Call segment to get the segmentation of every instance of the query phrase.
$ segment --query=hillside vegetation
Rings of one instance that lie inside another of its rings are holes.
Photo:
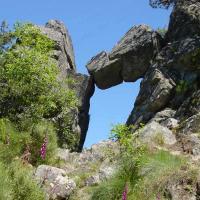
[[[54,155],[58,145],[61,145],[60,137],[62,136],[62,140],[67,140],[69,149],[73,145],[74,139],[69,127],[70,123],[69,112],[77,107],[77,100],[74,91],[67,89],[67,84],[68,80],[59,80],[59,71],[54,59],[50,56],[55,44],[53,41],[40,32],[39,28],[29,23],[24,24],[16,23],[13,30],[8,31],[4,21],[1,26],[0,39],[0,131],[0,176],[3,181],[0,185],[0,199],[4,200],[17,199],[23,200],[27,199],[44,199],[43,191],[39,187],[33,180],[32,175],[33,171],[33,167],[46,163],[51,164],[57,162]]]

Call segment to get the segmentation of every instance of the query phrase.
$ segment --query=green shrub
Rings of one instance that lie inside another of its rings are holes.
[[[12,163],[10,168],[10,172],[9,174],[12,181],[13,199],[18,200],[44,200],[45,198],[44,192],[42,190],[33,179],[33,173],[30,169],[23,165],[19,162],[15,162],[13,163]]]
[[[13,124],[7,119],[3,119],[5,118],[1,119],[0,120],[0,161],[1,161],[8,164],[12,162],[14,160],[12,159],[18,158],[22,155],[26,147],[30,140],[30,134],[29,134],[25,132],[18,132]]]
[[[188,91],[189,87],[189,85],[188,81],[184,80],[180,80],[176,87],[176,92],[179,94],[183,94]]]
[[[0,199],[5,200],[36,200],[34,199],[40,200],[44,200],[45,196],[43,191],[37,184],[33,179],[33,174],[31,170],[24,165],[22,165],[19,161],[15,161],[9,165],[4,165],[4,164],[0,162],[0,180],[1,178],[0,187]]]
[[[122,194],[124,187],[126,183],[125,180],[118,177],[115,177],[106,182],[104,182],[99,186],[95,188],[94,189],[93,194],[91,199],[94,200],[121,200],[122,198]]]
[[[51,52],[56,44],[41,32],[37,27],[29,23],[23,24],[16,23],[14,29],[11,33],[12,37],[12,41],[16,41],[14,44],[9,46],[9,48],[1,53],[1,57],[4,61],[0,68],[0,88],[1,92],[0,97],[0,118],[6,118],[15,123],[20,131],[28,131],[33,124],[41,123],[39,122],[44,119],[52,119],[56,128],[56,131],[59,137],[59,145],[62,146],[66,145],[66,147],[71,148],[75,145],[78,140],[78,135],[72,133],[72,122],[70,121],[73,116],[73,112],[77,109],[78,103],[75,92],[68,87],[68,79],[59,79],[59,73],[60,73],[55,61],[51,56]]]
[[[109,180],[104,182],[94,189],[92,199],[95,200],[104,200],[108,199],[113,200],[119,200],[122,198],[122,194],[125,186],[127,183],[128,189],[128,199],[135,200],[141,199],[150,200],[154,200],[157,195],[163,196],[167,185],[169,181],[172,181],[176,179],[181,179],[182,175],[181,168],[186,165],[185,160],[177,156],[172,155],[168,152],[164,151],[150,152],[152,151],[147,151],[139,158],[137,168],[133,168],[131,169],[129,160],[123,160],[123,167],[121,163],[120,169],[117,174],[113,178]]]
[[[143,144],[140,141],[138,137],[138,131],[133,133],[132,129],[133,131],[134,126],[128,126],[121,124],[117,124],[111,131],[111,137],[113,138],[117,138],[118,143],[119,141],[120,148],[119,163],[120,167],[121,175],[125,181],[129,181],[133,183],[139,178],[137,173],[140,167],[140,160],[142,155],[147,151],[147,147]]]
[[[38,165],[42,163],[44,163],[48,164],[53,163],[55,158],[54,157],[55,151],[57,148],[57,139],[55,129],[52,124],[52,123],[45,121],[41,121],[40,123],[33,125],[30,128],[27,132],[19,132],[15,126],[8,120],[6,119],[0,119],[0,160],[3,161],[8,164],[12,162],[15,158],[22,158],[23,161],[23,156],[28,146],[28,149],[30,154],[30,158],[28,158],[27,162],[29,162],[34,165]],[[42,145],[44,141],[45,136],[46,136],[48,141],[47,145],[47,149],[45,159],[41,159],[40,150]]]
[[[3,200],[13,200],[12,192],[11,181],[9,177],[8,170],[3,164],[3,163],[0,162],[0,181],[1,179],[0,184],[0,199]]]
[[[39,28],[29,23],[25,24],[16,23],[13,32],[3,32],[7,28],[5,23],[0,32],[0,119],[0,179],[3,180],[0,184],[0,199],[13,200],[45,200],[43,192],[33,180],[33,176],[32,169],[27,167],[30,164],[36,166],[43,163],[50,164],[55,162],[54,154],[58,144],[73,148],[78,141],[77,136],[72,131],[72,122],[73,114],[77,109],[78,103],[76,95],[74,91],[70,89],[68,85],[73,80],[63,79],[59,78],[60,73],[55,61],[51,57],[51,53],[55,45],[53,41],[40,32]],[[44,158],[41,158],[41,146],[45,143],[46,151]],[[59,136],[59,142],[57,142],[57,136]]]
[[[154,199],[158,196],[156,195],[164,196],[164,193],[167,185],[169,181],[173,182],[174,178],[175,178],[179,179],[182,173],[181,168],[186,165],[186,161],[182,158],[177,156],[171,155],[169,152],[160,150],[162,151],[150,152],[150,151],[141,158],[141,167],[139,172],[141,176],[140,178],[131,190],[129,194],[129,198],[133,200],[144,199],[149,200]]]

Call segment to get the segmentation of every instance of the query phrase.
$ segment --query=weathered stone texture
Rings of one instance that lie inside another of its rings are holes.
[[[94,79],[97,86],[102,89],[106,89],[121,83],[124,81],[127,82],[133,82],[140,78],[142,78],[150,65],[150,63],[154,56],[160,49],[163,42],[161,37],[158,33],[154,31],[149,27],[145,25],[141,25],[139,26],[135,26],[129,30],[121,40],[115,46],[110,53],[102,52],[93,58],[88,62],[87,67],[89,72]]]

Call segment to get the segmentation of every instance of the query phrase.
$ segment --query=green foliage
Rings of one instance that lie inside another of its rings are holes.
[[[3,162],[7,164],[11,163],[13,160],[14,159],[22,155],[24,150],[30,139],[30,137],[27,133],[23,132],[18,132],[11,122],[7,119],[0,119],[0,158],[1,162]]]
[[[34,199],[40,200],[44,200],[45,198],[44,192],[42,190],[33,179],[33,174],[31,170],[17,161],[16,161],[8,165],[4,166],[4,164],[0,162],[0,176],[1,180],[0,185],[0,199],[4,200],[36,200]]]
[[[32,126],[30,132],[30,136],[31,138],[29,144],[31,156],[30,161],[32,164],[37,165],[44,163],[49,164],[54,163],[55,157],[55,152],[57,148],[57,141],[56,132],[54,127],[53,124],[46,121],[44,121]],[[44,143],[44,138],[46,137],[47,139],[47,149],[46,153],[45,160],[42,160],[40,154],[40,149],[43,143]]]
[[[186,91],[187,93],[187,91],[189,88],[189,83],[188,82],[184,80],[180,80],[176,87],[176,92],[179,94],[184,94]]]
[[[119,142],[121,147],[126,149],[124,150],[127,151],[132,150],[128,148],[131,148],[131,141],[133,136],[132,129],[135,127],[133,126],[127,126],[123,124],[119,124],[115,126],[114,126],[111,131],[111,134],[110,139],[112,139]]]
[[[58,87],[58,83],[57,78],[58,70],[55,64],[49,57],[50,50],[54,47],[52,41],[45,36],[41,34],[37,28],[30,24],[26,24],[24,25],[16,25],[15,30],[12,35],[17,38],[17,43],[4,54],[5,59],[5,63],[0,69],[0,87],[1,91],[0,100],[0,104],[3,109],[1,112],[1,116],[7,116],[11,119],[14,120],[23,118],[30,117],[35,120],[40,119],[54,106],[54,92]]]
[[[4,200],[13,200],[12,195],[12,190],[10,186],[11,182],[11,181],[8,174],[8,169],[3,165],[4,164],[0,162],[0,181],[1,179],[0,184],[0,199],[2,200],[6,199]]]
[[[24,166],[19,162],[15,162],[11,165],[9,174],[12,181],[13,193],[13,199],[18,200],[36,200],[34,199],[40,200],[44,200],[45,198],[44,194],[42,190],[33,179],[33,173],[29,168]]]
[[[122,168],[120,170],[124,180],[129,181],[133,184],[139,178],[137,173],[140,167],[140,159],[146,151],[147,150],[145,145],[141,144],[140,139],[139,141],[138,134],[140,132],[134,132],[132,131],[134,127],[135,126],[127,126],[122,124],[118,124],[111,130],[111,134],[112,138],[117,138],[120,146],[119,164]]]
[[[17,125],[20,131],[28,131],[32,125],[38,123],[45,118],[46,119],[53,119],[59,139],[60,146],[67,144],[68,149],[74,147],[77,140],[77,135],[72,133],[71,120],[73,111],[77,109],[78,103],[75,92],[67,87],[69,81],[73,81],[68,79],[62,80],[59,79],[59,71],[54,59],[51,58],[51,52],[54,48],[55,45],[53,41],[40,32],[39,28],[29,23],[25,24],[16,23],[11,37],[17,41],[1,54],[4,61],[0,69],[0,88],[1,92],[0,97],[0,117],[6,117]]]
[[[8,29],[8,25],[6,21],[3,21],[0,26],[0,57],[1,55],[9,46],[9,45],[12,41],[12,34]]]
[[[122,194],[126,181],[118,177],[115,177],[106,182],[104,182],[98,186],[99,187],[94,188],[93,194],[91,199],[94,200],[121,200],[122,198]]]
[[[175,174],[177,179],[181,178],[181,168],[186,165],[186,164],[185,160],[180,157],[172,155],[169,152],[161,150],[156,152],[151,152],[149,151],[148,153],[144,154],[140,161],[141,161],[141,167],[140,172],[141,176],[140,178],[131,190],[130,194],[130,199],[136,200],[139,199],[146,199],[148,200],[155,199],[157,195],[163,196],[164,195],[164,191],[170,179],[171,183],[174,179]]]
[[[54,48],[55,44],[48,37],[41,33],[39,28],[29,23],[25,24],[16,23],[12,32],[7,31],[7,24],[3,22],[0,33],[0,125],[0,179],[3,180],[0,184],[0,199],[13,200],[45,200],[43,192],[33,180],[33,175],[32,168],[28,167],[31,163],[34,167],[40,164],[48,164],[55,163],[55,151],[57,148],[57,136],[60,136],[59,144],[62,146],[65,142],[70,147],[74,147],[77,141],[76,135],[71,133],[73,113],[77,110],[78,102],[75,92],[68,88],[68,84],[73,80],[63,79],[59,78],[59,70],[53,58],[51,58],[51,52]],[[47,138],[47,146],[45,159],[42,159],[40,150],[43,143]]]
[[[30,157],[28,161],[26,161],[30,163],[36,165],[43,164],[41,163],[49,164],[54,162],[54,155],[55,151],[57,148],[57,139],[55,129],[52,124],[52,123],[45,121],[41,121],[40,123],[32,125],[28,131],[26,132],[19,132],[17,129],[9,120],[5,119],[0,119],[0,160],[5,163],[9,164],[10,163],[15,159],[17,158],[21,158],[23,160],[22,158],[27,148],[29,149]],[[40,149],[44,141],[44,140],[45,135],[46,136],[48,140],[47,147],[47,153],[45,159],[46,160],[42,160],[40,156]]]

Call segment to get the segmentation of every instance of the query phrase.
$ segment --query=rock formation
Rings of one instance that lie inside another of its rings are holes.
[[[179,154],[184,155],[186,154],[192,167],[198,163],[200,158],[200,139],[199,135],[200,123],[200,63],[199,59],[200,55],[200,0],[176,0],[173,9],[170,19],[169,27],[164,37],[146,25],[135,26],[128,31],[125,35],[109,53],[103,51],[94,57],[88,62],[87,67],[90,76],[83,75],[76,72],[73,50],[70,38],[62,23],[57,21],[51,21],[45,26],[40,29],[57,43],[57,47],[53,53],[53,57],[57,60],[63,76],[73,77],[76,81],[75,85],[69,86],[75,89],[80,105],[74,116],[72,130],[80,135],[80,139],[78,143],[77,151],[81,151],[83,146],[86,135],[89,122],[89,115],[90,99],[94,92],[94,84],[101,89],[107,89],[123,82],[134,82],[139,79],[143,78],[138,96],[133,109],[127,121],[128,126],[134,124],[136,129],[144,125],[144,127],[136,132],[141,140],[146,143],[150,143],[152,148],[166,150],[175,155]],[[81,153],[71,152],[65,149],[59,149],[57,157],[65,162],[64,166],[60,169],[42,165],[36,171],[36,178],[43,179],[45,170],[50,169],[49,177],[47,181],[50,185],[44,187],[49,195],[50,186],[54,183],[55,179],[59,181],[59,193],[54,193],[57,199],[61,193],[61,198],[68,198],[76,186],[73,180],[76,180],[80,184],[76,194],[75,199],[90,199],[87,193],[87,187],[99,184],[100,182],[112,177],[116,169],[117,164],[109,159],[107,153],[111,150],[117,155],[120,151],[118,142],[108,141],[93,145],[90,150],[85,150]],[[187,200],[199,199],[200,193],[200,183],[199,178],[194,180],[188,179],[184,176],[177,179],[168,180],[165,190],[165,196],[167,199],[178,200],[182,199]],[[183,175],[188,169],[181,166]],[[81,181],[83,173],[89,175]],[[67,177],[72,177],[73,181]]]
[[[124,81],[127,82],[133,82],[140,78],[144,77],[144,75],[149,67],[150,63],[157,51],[161,48],[162,44],[162,37],[155,31],[154,31],[149,27],[145,25],[139,25],[141,26],[136,26],[130,29],[122,39],[118,43],[112,50],[110,53],[102,52],[96,56],[92,58],[90,62],[87,65],[88,70],[92,77],[93,77],[96,84],[100,89],[106,89],[121,83]]]
[[[200,83],[199,75],[200,63],[198,58],[200,55],[200,19],[199,14],[200,4],[199,0],[177,0],[174,5],[172,13],[170,18],[169,27],[164,37],[157,32],[146,25],[135,26],[128,31],[109,53],[103,51],[94,57],[88,62],[87,67],[90,77],[85,75],[77,74],[72,44],[69,34],[61,22],[52,20],[47,23],[45,27],[41,27],[42,32],[47,35],[57,43],[56,48],[52,55],[57,61],[63,77],[70,76],[76,79],[75,90],[79,99],[80,105],[78,110],[74,116],[72,130],[80,135],[79,145],[76,149],[80,151],[82,149],[86,135],[89,122],[89,114],[90,98],[94,92],[94,84],[101,89],[107,89],[123,82],[134,82],[142,77],[143,79],[141,83],[140,90],[133,109],[127,120],[127,124],[133,124],[138,126],[142,123],[147,124],[150,120],[172,127],[189,118],[199,113],[199,89]]]
[[[73,150],[81,151],[84,143],[89,123],[89,116],[90,98],[93,94],[94,90],[94,86],[93,79],[89,76],[76,73],[76,69],[74,53],[71,38],[65,26],[61,21],[55,20],[51,20],[44,26],[39,27],[43,34],[47,35],[51,39],[55,42],[55,49],[52,53],[52,57],[55,59],[60,70],[60,78],[65,79],[69,77],[73,78],[74,84],[69,85],[70,88],[73,88],[76,93],[79,102],[79,106],[77,111],[73,112],[71,121],[72,121],[71,129],[74,134],[78,135],[78,140]]]
[[[145,25],[136,26],[130,29],[113,49],[110,53],[103,52],[92,58],[87,67],[97,86],[102,89],[106,89],[113,86],[122,83],[123,81],[130,82],[134,82],[140,78],[144,78],[141,83],[140,90],[133,109],[126,123],[138,125],[141,123],[146,123],[153,119],[156,114],[167,109],[175,112],[167,118],[176,118],[177,121],[189,117],[199,112],[198,106],[199,106],[198,96],[199,92],[199,74],[200,64],[198,58],[200,54],[200,34],[199,30],[200,22],[199,14],[200,4],[199,0],[177,0],[174,6],[170,19],[169,27],[164,38],[157,32]]]

